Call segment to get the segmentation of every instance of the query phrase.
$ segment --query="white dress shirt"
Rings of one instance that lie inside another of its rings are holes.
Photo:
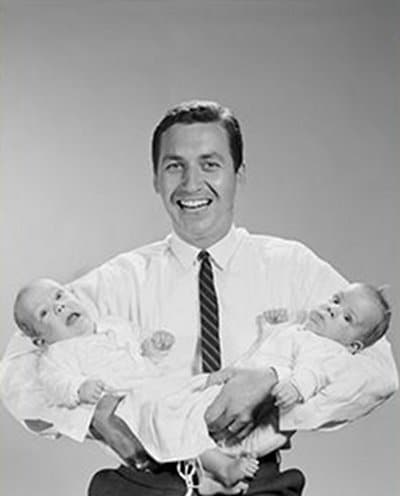
[[[285,307],[291,311],[306,310],[327,299],[336,291],[344,289],[348,283],[334,269],[301,243],[268,236],[252,235],[243,229],[232,227],[228,234],[208,250],[211,256],[219,305],[222,366],[226,366],[235,360],[249,347],[256,337],[256,316],[267,309]],[[176,342],[164,365],[170,372],[179,370],[189,375],[199,372],[199,341],[200,327],[198,289],[198,249],[184,242],[174,233],[164,240],[120,255],[72,283],[71,287],[78,296],[87,303],[95,317],[114,315],[131,321],[140,328],[171,330],[176,338]],[[367,413],[391,395],[398,386],[397,374],[389,342],[382,338],[378,343],[353,357],[351,364],[343,363],[346,373],[345,388],[326,388],[324,396],[318,394],[308,402],[314,401],[313,408],[321,412],[321,424],[340,419],[352,420]],[[21,347],[21,337],[16,337],[10,344],[2,365],[2,396],[6,405],[18,419],[35,418],[35,413],[44,413],[40,392],[25,388],[21,380],[28,373],[27,381],[36,380],[32,348],[25,344]],[[16,369],[19,380],[13,381]],[[57,426],[57,419],[53,416],[51,421]]]

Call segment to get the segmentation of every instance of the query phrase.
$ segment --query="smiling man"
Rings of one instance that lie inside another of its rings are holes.
[[[75,288],[94,298],[101,309],[124,314],[141,325],[174,330],[177,340],[174,353],[170,355],[171,370],[180,369],[192,374],[212,370],[206,362],[210,355],[217,367],[232,363],[252,342],[257,334],[255,317],[270,306],[287,307],[293,311],[314,306],[334,292],[345,288],[348,284],[334,269],[302,244],[267,236],[255,236],[233,225],[236,190],[244,182],[245,172],[242,136],[239,123],[230,110],[214,102],[195,101],[181,104],[167,112],[154,131],[152,142],[153,183],[172,222],[173,232],[163,241],[121,256],[76,283]],[[216,439],[240,439],[247,435],[255,425],[254,411],[267,402],[266,393],[277,380],[268,368],[262,371],[245,370],[229,381],[206,415],[210,431]],[[90,494],[96,496],[108,494],[125,495],[180,494],[174,467],[160,466],[156,473],[140,473],[123,467],[116,471],[102,471],[92,479]],[[388,342],[383,339],[369,355],[358,356],[353,388],[359,389],[360,369],[372,381],[365,389],[363,400],[346,407],[347,420],[351,420],[363,415],[378,403],[377,398],[390,395],[397,385],[396,373]],[[300,472],[280,473],[278,453],[273,453],[260,460],[260,469],[250,485],[248,494],[294,495],[302,492],[303,478]],[[203,254],[206,249],[209,262],[207,278],[212,287],[206,291],[209,308],[204,308],[202,290]],[[326,422],[333,421],[339,413],[334,397],[325,399]],[[101,413],[97,418],[101,429]],[[372,384],[379,384],[377,392]],[[206,339],[213,343],[212,349]]]
[[[214,102],[195,101],[181,104],[167,112],[155,129],[152,140],[153,182],[155,190],[160,196],[172,223],[172,233],[161,241],[120,255],[70,285],[77,296],[91,305],[98,316],[117,315],[144,329],[164,329],[173,331],[177,340],[165,363],[165,370],[189,375],[216,370],[233,362],[252,344],[257,334],[256,317],[269,308],[286,308],[290,311],[308,310],[335,293],[346,288],[348,284],[341,275],[302,244],[270,236],[254,235],[234,225],[234,208],[237,189],[244,179],[243,141],[239,123],[230,110]],[[364,415],[392,394],[397,386],[397,375],[389,343],[384,338],[343,365],[348,371],[347,384],[348,398],[338,402],[335,390],[321,397],[315,396],[313,406],[324,412],[322,423],[336,422],[338,418],[350,421]],[[213,439],[231,441],[242,439],[254,428],[265,405],[270,405],[273,400],[265,394],[278,380],[267,364],[265,370],[243,370],[228,381],[205,415]],[[165,464],[145,472],[122,466],[116,470],[102,470],[93,477],[89,490],[90,496],[124,496],[183,495],[186,487],[177,474],[175,464]],[[300,495],[304,484],[302,473],[296,470],[280,472],[278,451],[259,459],[260,467],[248,490],[249,495]],[[108,427],[102,421],[117,407],[118,400],[107,395],[98,404],[93,427],[96,432]],[[107,437],[109,444],[114,443],[112,431]],[[57,420],[52,416],[52,422],[57,429]],[[31,398],[32,392],[20,392]],[[24,420],[15,409],[13,414]]]
[[[228,133],[218,121],[209,123],[174,124],[163,133],[161,147],[155,149],[153,159],[157,166],[154,172],[154,188],[161,196],[167,211],[172,221],[174,231],[183,240],[199,248],[208,248],[220,240],[228,233],[233,221],[234,205],[237,183],[242,181],[244,176],[244,165],[238,156],[235,164],[230,150]]]

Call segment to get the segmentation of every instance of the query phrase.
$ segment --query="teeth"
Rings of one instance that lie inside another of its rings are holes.
[[[203,199],[205,200],[179,200],[178,203],[181,207],[185,208],[192,209],[200,208],[206,206],[211,203],[211,200],[207,199]]]

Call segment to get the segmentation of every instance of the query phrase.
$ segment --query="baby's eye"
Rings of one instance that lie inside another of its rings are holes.
[[[339,296],[336,295],[332,297],[332,301],[334,304],[338,304],[340,301]]]
[[[39,316],[42,320],[45,316],[46,318],[46,316],[48,312],[48,311],[44,309],[40,311]]]
[[[55,296],[55,300],[60,300],[62,296],[63,292],[62,294],[62,291],[58,291]]]
[[[344,315],[344,319],[347,323],[351,323],[352,321],[352,316],[348,314],[346,314]]]

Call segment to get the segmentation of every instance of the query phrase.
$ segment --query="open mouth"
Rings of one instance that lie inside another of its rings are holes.
[[[323,314],[317,310],[312,310],[309,315],[309,320],[313,322],[314,324],[319,325],[323,323],[325,319],[324,318]]]
[[[71,312],[73,313],[69,314],[66,320],[66,325],[69,326],[73,325],[81,316],[82,315],[78,312]]]
[[[178,199],[177,204],[181,209],[193,211],[202,209],[207,207],[212,203],[212,199],[194,199],[192,200],[179,200]]]

